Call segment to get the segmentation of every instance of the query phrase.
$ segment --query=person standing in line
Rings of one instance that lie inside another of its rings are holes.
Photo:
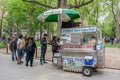
[[[25,43],[26,41],[25,46],[25,50],[26,54],[25,61],[27,61],[29,52],[28,53],[28,49],[29,37],[25,39]]]
[[[43,65],[43,63],[48,63],[46,62],[45,61],[45,56],[47,48],[47,34],[44,34],[40,41],[41,43],[41,51],[40,64]]]
[[[57,53],[59,53],[60,49],[61,45],[60,47],[60,38],[58,36],[57,41]]]
[[[25,41],[26,37],[23,37],[22,40],[22,46],[23,44],[22,53],[22,59],[24,57],[25,49],[26,42]]]
[[[33,64],[33,60],[36,47],[37,48],[35,43],[33,37],[30,37],[29,40],[27,47],[28,51],[28,54],[26,60],[26,66],[30,66],[28,64],[30,60],[30,65],[32,68]]]
[[[22,41],[22,37],[24,36],[20,35],[19,34],[19,38],[17,42],[17,51],[18,55],[17,64],[21,65],[20,64],[24,62],[21,60],[22,58],[22,47],[23,49]]]
[[[53,63],[53,58],[55,53],[57,53],[57,37],[55,36],[53,36],[52,43],[52,61]]]
[[[17,40],[15,35],[14,37],[13,35],[12,40],[10,43],[9,48],[12,53],[12,60],[13,62],[16,58],[17,61],[17,54],[16,56],[17,46]]]

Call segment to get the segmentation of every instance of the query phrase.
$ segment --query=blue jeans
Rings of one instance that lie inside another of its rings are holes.
[[[24,57],[25,49],[22,48],[22,57]]]
[[[34,64],[33,63],[34,52],[32,51],[28,51],[27,57],[26,60],[26,64],[27,66],[30,60],[30,65]]]
[[[41,54],[40,61],[41,63],[45,62],[45,56],[47,48],[46,46],[41,46]]]
[[[15,57],[17,61],[17,57],[16,53],[17,49],[13,49],[12,52],[12,61],[14,61],[14,57]]]
[[[27,61],[29,56],[29,52],[27,48],[26,50],[26,61]]]

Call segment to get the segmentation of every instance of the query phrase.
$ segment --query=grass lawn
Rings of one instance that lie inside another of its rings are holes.
[[[116,44],[111,45],[111,43],[105,43],[105,47],[114,48],[118,48],[120,45],[120,44],[116,43]],[[40,42],[38,40],[36,43],[37,47],[40,47]],[[52,46],[50,45],[48,44],[48,46]]]
[[[116,44],[111,45],[111,43],[105,43],[105,47],[113,48],[117,48],[120,47],[120,44],[116,43]],[[7,46],[2,42],[0,42],[0,48],[5,48]],[[36,46],[39,47],[41,46],[39,45],[41,45],[39,41],[36,41]],[[52,46],[48,44],[49,48],[50,47]]]
[[[0,48],[5,48],[7,46],[2,42],[0,42]]]
[[[39,47],[41,46],[39,45],[41,45],[39,41],[36,41],[36,46]],[[47,44],[47,46],[51,47],[51,45]]]
[[[120,47],[120,44],[118,43],[114,43],[116,44],[111,45],[111,43],[105,43],[105,47],[113,48],[117,48]]]

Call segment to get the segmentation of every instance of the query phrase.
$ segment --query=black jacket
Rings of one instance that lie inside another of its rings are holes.
[[[43,37],[40,42],[41,42],[41,46],[43,47],[47,47],[47,42],[46,38]]]
[[[52,50],[53,52],[57,52],[57,48],[58,46],[56,41],[52,41]]]

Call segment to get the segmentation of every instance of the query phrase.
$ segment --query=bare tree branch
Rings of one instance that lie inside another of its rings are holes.
[[[53,8],[51,9],[56,9],[58,7],[55,7],[48,5],[42,3],[34,0],[35,1],[31,0],[22,0],[26,2],[38,4],[44,7]]]
[[[90,0],[86,2],[83,1],[81,4],[75,5],[69,5],[68,8],[78,8],[83,6],[89,4],[95,0]]]

